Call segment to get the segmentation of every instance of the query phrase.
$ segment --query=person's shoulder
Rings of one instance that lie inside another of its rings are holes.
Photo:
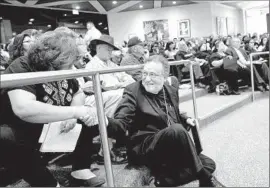
[[[128,53],[127,53],[123,56],[122,60],[126,60],[132,58],[134,56],[132,54]]]
[[[135,82],[125,87],[125,92],[129,92],[130,94],[135,95],[141,88],[141,81],[136,81],[138,82]]]
[[[178,87],[173,87],[175,86],[168,84],[170,83],[165,83],[164,86],[170,95],[173,96],[178,99],[178,89],[179,85]]]
[[[98,68],[98,66],[97,66],[100,62],[102,60],[98,60],[100,59],[96,57],[98,56],[94,56],[91,60],[91,61],[87,63],[85,69],[89,69]]]
[[[124,65],[131,64],[131,62],[136,62],[137,60],[132,54],[126,53],[122,59],[120,64],[121,66]]]
[[[28,58],[26,56],[22,56],[18,58],[11,62],[11,63],[5,71],[5,74],[14,73],[19,73],[32,72],[28,62]]]
[[[229,47],[225,50],[228,51],[233,51],[233,48],[231,47]]]
[[[234,51],[232,47],[228,47],[225,52],[225,53],[230,55],[233,54],[233,50]]]

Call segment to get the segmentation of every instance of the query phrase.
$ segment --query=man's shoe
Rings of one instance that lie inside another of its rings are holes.
[[[221,183],[213,176],[208,180],[206,180],[202,181],[202,179],[199,183],[199,187],[226,187]]]
[[[265,83],[264,88],[266,91],[269,91],[269,86],[270,85],[266,84]]]
[[[70,187],[100,187],[105,183],[105,179],[103,178],[94,177],[87,180],[77,179],[71,176],[70,183]]]
[[[264,90],[263,86],[259,86],[255,89],[258,91],[265,92],[265,88]]]
[[[116,148],[118,149],[113,148],[110,153],[111,157],[111,161],[112,165],[119,165],[128,163],[127,155],[126,152],[126,148]],[[98,154],[94,156],[93,160],[99,165],[104,165],[104,157]]]

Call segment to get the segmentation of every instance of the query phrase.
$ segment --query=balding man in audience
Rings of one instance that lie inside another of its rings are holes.
[[[236,61],[229,61],[233,63],[229,64],[224,64],[224,68],[231,68],[237,70],[238,72],[239,77],[243,79],[245,82],[245,83],[250,85],[251,81],[250,80],[250,73],[251,75],[250,68],[250,63],[249,58],[245,51],[244,50],[240,48],[241,42],[239,38],[236,37],[231,40],[231,46],[227,49],[225,53],[229,56],[229,58],[234,60]],[[259,74],[255,66],[254,69],[254,80],[256,89],[263,92],[266,88],[267,90],[267,85]]]
[[[128,51],[123,58],[120,64],[122,66],[131,65],[135,65],[144,64],[144,49],[142,41],[137,37],[132,37],[128,42]],[[131,75],[133,79],[137,81],[140,80],[141,80],[141,70],[133,70],[131,71],[127,71],[127,74]]]

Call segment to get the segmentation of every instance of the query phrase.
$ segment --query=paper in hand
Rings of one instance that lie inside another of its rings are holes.
[[[71,130],[67,133],[61,133],[61,122],[55,122],[47,125],[44,125],[43,131],[40,137],[39,141],[42,142],[41,149],[40,147],[40,152],[72,152],[74,151],[79,137],[81,132],[82,126],[81,124],[76,124],[76,126]]]

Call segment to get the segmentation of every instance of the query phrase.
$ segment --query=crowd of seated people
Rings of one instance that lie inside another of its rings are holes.
[[[249,55],[250,53],[267,51],[269,40],[269,34],[266,33],[259,36],[259,38],[255,32],[254,36],[237,34],[236,36],[218,37],[195,38],[187,39],[182,38],[178,40],[176,37],[173,41],[167,41],[167,44],[163,41],[140,42],[136,42],[136,49],[140,49],[135,52],[133,48],[128,46],[128,53],[122,53],[123,57],[120,65],[127,65],[142,64],[147,55],[162,55],[170,61],[181,60],[190,60],[192,64],[196,86],[207,89],[209,93],[216,91],[216,87],[222,83],[226,83],[229,87],[228,94],[236,95],[240,94],[238,90],[238,81],[244,80],[240,84],[249,86],[251,85],[250,74],[250,62]],[[255,85],[255,89],[263,92],[269,89],[268,79],[269,69],[268,55],[258,55],[253,57],[254,64]],[[171,66],[170,75],[175,76],[181,84],[182,79],[189,75],[189,68],[188,64],[182,64],[184,65]],[[221,54],[224,60],[219,59],[220,63],[213,62],[219,53],[219,56]],[[236,72],[232,79],[227,76],[227,72]],[[128,72],[135,80],[139,80],[134,73]],[[129,41],[140,40],[133,38]],[[132,61],[130,56],[135,57]],[[144,47],[148,45],[148,49]],[[219,51],[219,46],[221,46]]]
[[[226,82],[229,87],[229,94],[236,95],[240,94],[238,79],[242,79],[246,84],[250,86],[250,61],[248,54],[258,51],[269,51],[269,38],[268,33],[259,37],[255,35],[251,37],[247,36],[210,37],[203,39],[196,38],[167,41],[142,42],[138,37],[134,37],[120,46],[115,46],[113,37],[103,34],[98,38],[86,42],[69,28],[60,27],[52,31],[40,33],[35,30],[27,30],[18,35],[7,45],[1,51],[1,65],[5,74],[75,69],[83,69],[94,70],[102,68],[112,68],[120,66],[144,64],[143,70],[137,70],[100,75],[105,114],[107,118],[108,132],[110,138],[116,139],[116,143],[127,144],[127,136],[130,136],[128,152],[130,162],[140,163],[140,159],[149,164],[156,174],[156,186],[176,186],[196,179],[200,179],[200,186],[223,186],[211,175],[215,168],[215,164],[213,160],[201,154],[196,153],[195,148],[187,132],[194,123],[193,119],[180,113],[178,107],[178,91],[180,83],[189,70],[189,64],[168,67],[168,61],[183,60],[190,60],[193,68],[196,85],[205,88],[210,92],[214,92],[219,83]],[[96,107],[92,81],[92,77],[82,77],[76,79],[5,89],[1,89],[1,116],[5,117],[0,121],[0,148],[3,152],[0,156],[0,164],[26,180],[32,186],[60,186],[41,160],[38,150],[37,140],[42,130],[42,125],[51,122],[62,121],[62,128],[65,133],[72,130],[78,121],[84,125],[75,150],[72,155],[71,186],[100,186],[105,183],[104,179],[98,177],[90,170],[93,140],[98,134]],[[257,56],[254,67],[255,83],[256,89],[262,91],[269,90],[269,62],[266,56]],[[174,144],[171,150],[158,144],[158,142],[165,144]],[[176,157],[183,155],[180,151],[184,151],[185,155],[181,163]],[[101,148],[97,155],[102,159],[103,153]],[[179,166],[179,170],[171,170],[174,164]],[[159,160],[155,159],[155,155],[163,156]],[[138,121],[141,127],[133,127]],[[161,155],[168,153],[174,152],[174,155]],[[167,182],[167,176],[173,180]],[[159,174],[165,172],[165,176]],[[174,149],[179,146],[179,150]]]

